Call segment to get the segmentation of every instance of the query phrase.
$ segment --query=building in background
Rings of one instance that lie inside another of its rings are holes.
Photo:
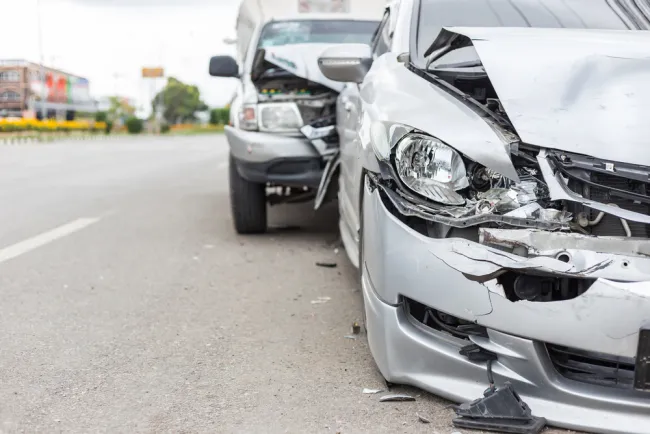
[[[52,118],[73,120],[78,112],[91,113],[96,112],[96,105],[90,96],[88,79],[58,70],[23,60],[0,60],[0,117],[7,117],[11,116],[29,118]]]

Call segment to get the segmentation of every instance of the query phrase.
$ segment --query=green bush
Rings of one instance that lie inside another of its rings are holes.
[[[108,118],[107,113],[103,111],[99,111],[95,113],[95,121],[98,122],[107,122]]]
[[[161,125],[161,133],[163,133],[164,134],[169,132],[170,130],[170,125],[166,123],[165,123]]]
[[[227,125],[229,122],[230,111],[229,108],[215,108],[210,111],[210,118],[209,123],[213,125]]]
[[[105,133],[109,135],[113,127],[113,121],[110,120],[106,120],[106,126]]]
[[[131,134],[138,134],[142,132],[144,128],[144,124],[142,120],[136,117],[129,117],[126,121],[126,125],[127,131]]]

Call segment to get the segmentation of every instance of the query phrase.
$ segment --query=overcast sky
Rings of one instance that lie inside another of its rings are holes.
[[[3,13],[2,27],[3,41],[0,45],[0,59],[18,58],[37,62],[40,58],[38,38],[37,6],[40,1],[44,64],[89,78],[91,95],[95,97],[116,94],[134,98],[142,105],[148,105],[151,88],[140,76],[142,66],[164,66],[167,75],[199,86],[205,102],[212,106],[222,106],[228,102],[234,91],[234,79],[211,78],[207,73],[210,56],[218,54],[234,54],[234,46],[225,46],[222,41],[226,37],[234,37],[236,13],[240,0],[0,0],[0,9]]]

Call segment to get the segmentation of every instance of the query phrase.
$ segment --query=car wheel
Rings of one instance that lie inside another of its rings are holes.
[[[240,234],[247,234],[264,233],[267,229],[267,218],[266,195],[265,185],[257,183],[250,182],[242,177],[238,171],[232,154],[229,158],[229,183],[231,210],[236,232]]]

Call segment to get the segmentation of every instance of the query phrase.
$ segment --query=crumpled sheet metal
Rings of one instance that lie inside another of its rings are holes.
[[[523,247],[527,249],[528,253],[537,255],[547,252],[555,251],[559,252],[567,249],[578,250],[589,250],[595,252],[650,257],[650,239],[617,237],[601,237],[589,236],[573,233],[551,233],[539,230],[521,230],[486,228],[479,228],[479,241],[483,244],[508,248]]]
[[[429,249],[430,253],[451,267],[467,275],[480,280],[488,280],[495,277],[505,270],[534,271],[547,274],[570,277],[601,278],[631,282],[650,280],[650,258],[645,258],[571,249],[563,250],[570,255],[571,261],[567,263],[555,258],[553,252],[551,256],[524,257],[465,240],[452,239],[431,245]]]
[[[398,193],[380,183],[375,183],[386,195],[400,213],[406,216],[414,216],[455,227],[463,228],[491,222],[496,222],[521,227],[533,227],[550,230],[563,230],[570,229],[566,223],[549,221],[532,220],[515,216],[511,216],[494,214],[486,214],[468,215],[465,211],[471,212],[474,208],[470,208],[450,207],[446,210],[435,210],[430,207],[426,207],[412,203],[411,201],[403,197],[403,194]],[[450,211],[459,211],[454,218],[450,216]]]

